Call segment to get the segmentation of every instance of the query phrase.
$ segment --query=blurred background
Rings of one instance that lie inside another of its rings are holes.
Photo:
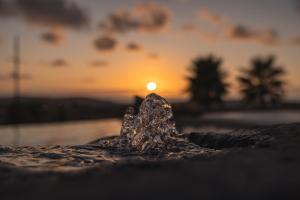
[[[0,145],[46,145],[86,143],[103,136],[118,135],[126,107],[133,105],[136,109],[148,93],[154,92],[162,96],[172,103],[178,129],[183,132],[202,131],[226,132],[238,128],[247,128],[282,123],[300,122],[300,53],[300,0],[254,0],[250,1],[234,0],[223,1],[211,0],[154,0],[150,1],[126,0],[0,0]]]

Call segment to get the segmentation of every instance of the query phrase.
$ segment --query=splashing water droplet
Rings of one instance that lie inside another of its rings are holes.
[[[135,126],[134,125],[135,121],[134,108],[132,107],[127,108],[127,109],[123,118],[123,121],[121,129],[120,139],[120,143],[121,147],[126,148],[126,147],[130,147],[130,142],[132,139],[133,131]]]
[[[179,134],[176,129],[175,124],[173,120],[173,115],[171,106],[165,99],[160,96],[156,94],[152,93],[147,96],[140,106],[139,113],[135,116],[131,107],[125,114],[121,131],[121,145],[131,148],[135,149],[141,152],[162,152],[168,149],[168,146],[174,142],[172,141],[179,139]]]

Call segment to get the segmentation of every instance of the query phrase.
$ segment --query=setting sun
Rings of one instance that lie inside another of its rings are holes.
[[[147,83],[147,86],[146,86],[149,91],[152,91],[156,90],[157,86],[156,83],[152,82]]]

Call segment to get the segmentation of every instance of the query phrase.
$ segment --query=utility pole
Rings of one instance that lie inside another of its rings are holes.
[[[13,74],[12,72],[13,86],[14,89],[13,94],[13,122],[15,125],[15,133],[14,140],[13,142],[15,146],[19,146],[20,134],[19,125],[21,121],[21,104],[20,100],[21,96],[21,83],[20,64],[20,40],[18,36],[17,35],[14,39],[13,49],[14,53],[13,60]]]
[[[18,36],[17,35],[14,39],[14,56],[13,60],[14,66],[13,76],[14,86],[14,99],[16,106],[17,115],[19,115],[20,95],[20,86],[21,88],[20,80],[21,76],[20,78],[20,40]],[[16,122],[19,123],[19,120]]]

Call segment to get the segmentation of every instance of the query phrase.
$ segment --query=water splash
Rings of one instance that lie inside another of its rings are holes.
[[[135,127],[135,123],[136,117],[134,114],[134,108],[132,107],[128,107],[126,111],[124,116],[123,119],[120,136],[120,144],[122,148],[126,148],[130,149],[131,147],[131,143],[133,135],[133,131]]]
[[[170,145],[173,145],[176,140],[181,140],[178,132],[176,129],[171,106],[165,99],[160,96],[153,93],[148,95],[142,103],[140,107],[138,115],[134,115],[133,108],[129,108],[124,116],[121,132],[121,142],[129,149],[133,149],[137,150],[141,152],[150,152],[148,153],[160,152],[168,150]]]
[[[163,97],[153,93],[148,95],[142,103],[139,109],[139,113],[135,116],[133,107],[128,108],[124,116],[120,136],[102,138],[85,145],[42,147],[23,147],[11,148],[0,146],[0,162],[15,166],[41,170],[65,170],[80,169],[106,163],[110,163],[121,162],[129,160],[158,160],[165,159],[169,160],[187,158],[201,155],[206,157],[219,152],[215,150],[204,148],[190,142],[178,132],[175,125],[171,106]]]

